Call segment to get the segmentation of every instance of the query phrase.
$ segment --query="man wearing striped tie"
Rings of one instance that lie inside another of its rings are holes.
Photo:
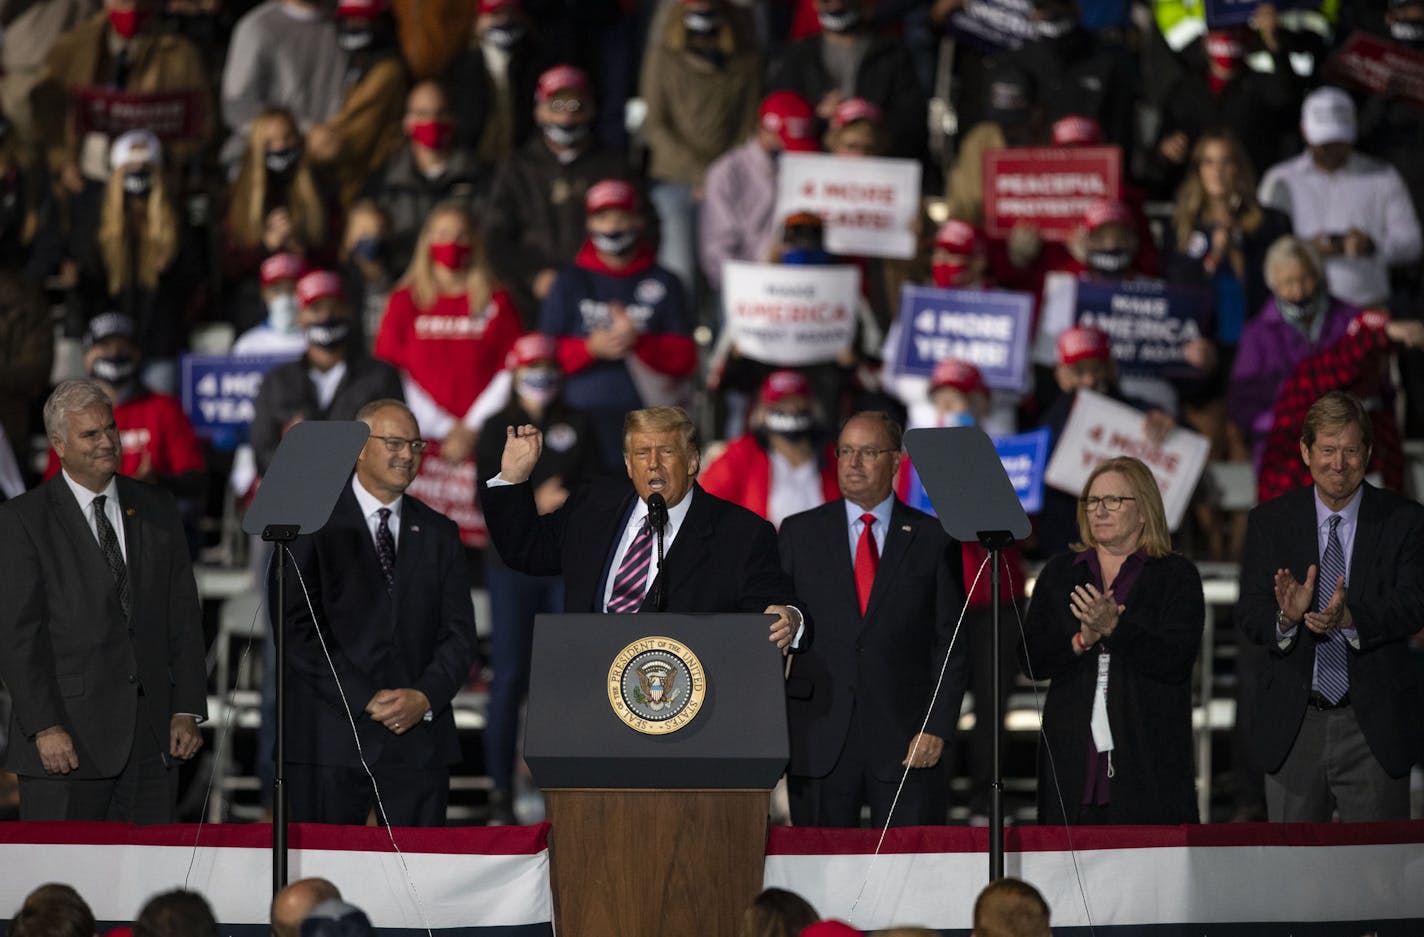
[[[1424,738],[1424,695],[1413,671],[1407,641],[1424,627],[1424,506],[1364,481],[1372,440],[1372,422],[1359,400],[1334,390],[1318,400],[1306,414],[1299,448],[1314,484],[1259,505],[1249,517],[1236,619],[1247,638],[1267,648],[1270,657],[1257,711],[1242,715],[1254,721],[1253,741],[1265,769],[1268,817],[1280,822],[1328,822],[1336,812],[1344,822],[1409,820],[1408,774]]]
[[[628,412],[624,422],[624,458],[628,478],[603,478],[574,493],[563,507],[549,514],[538,515],[529,478],[543,446],[543,435],[534,425],[508,426],[500,472],[480,490],[492,543],[508,566],[531,575],[563,575],[565,584],[565,611],[620,613],[661,610],[677,613],[765,613],[777,616],[769,626],[769,639],[785,651],[802,649],[809,641],[793,599],[790,579],[780,568],[774,527],[748,510],[707,493],[696,482],[701,456],[695,425],[680,407],[656,407]],[[655,494],[664,500],[667,515],[660,558],[648,503]]]

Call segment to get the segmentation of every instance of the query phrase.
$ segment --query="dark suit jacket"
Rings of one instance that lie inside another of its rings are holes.
[[[1424,626],[1424,506],[1365,483],[1350,564],[1346,602],[1359,634],[1361,649],[1349,651],[1349,695],[1364,735],[1376,759],[1394,777],[1406,773],[1418,756],[1424,699],[1405,641]],[[1298,733],[1311,691],[1317,638],[1302,624],[1285,651],[1278,646],[1275,633],[1276,602],[1273,584],[1275,569],[1288,568],[1297,581],[1304,581],[1308,565],[1320,563],[1313,486],[1291,492],[1257,506],[1250,514],[1242,565],[1241,592],[1235,615],[1238,626],[1250,640],[1267,648],[1271,656],[1263,677],[1257,743],[1262,763],[1273,772],[1284,762]],[[1334,586],[1319,584],[1328,597]]]
[[[604,588],[617,544],[637,494],[629,479],[603,478],[576,492],[560,510],[539,517],[530,484],[480,488],[486,523],[499,554],[511,568],[532,575],[564,575],[566,612],[601,612]],[[711,495],[694,484],[688,513],[665,557],[661,572],[648,592],[643,608],[649,609],[658,580],[665,580],[668,613],[761,613],[771,604],[795,605],[792,586],[777,560],[775,531],[769,523],[741,507]]]
[[[780,532],[781,561],[816,628],[815,643],[794,661],[788,687],[792,774],[821,778],[831,771],[844,749],[857,748],[868,756],[872,772],[881,779],[899,778],[910,741],[919,732],[965,599],[960,543],[947,536],[936,519],[896,500],[865,617],[860,615],[843,498],[785,519]],[[926,731],[952,741],[968,676],[969,633],[961,630]],[[856,735],[853,724],[869,730]]]
[[[162,489],[121,476],[117,480],[132,597],[131,629],[123,620],[116,588],[96,538],[62,474],[0,507],[0,569],[5,570],[0,607],[0,674],[14,697],[5,767],[25,776],[44,776],[33,736],[40,730],[60,724],[73,736],[80,767],[70,778],[82,779],[118,776],[129,757],[135,731],[153,733],[153,740],[165,753],[169,747],[169,718],[176,712],[206,718],[206,677],[201,613],[186,540],[172,497]],[[140,687],[148,704],[140,707]]]
[[[1129,593],[1118,598],[1126,607],[1112,636],[1098,643],[1110,652],[1107,711],[1114,742],[1109,818],[1113,823],[1174,824],[1199,822],[1193,763],[1191,679],[1204,625],[1204,598],[1196,564],[1178,554],[1147,559]],[[1081,806],[1091,734],[1090,726],[1100,651],[1074,655],[1071,638],[1081,627],[1070,611],[1069,596],[1074,588],[1094,581],[1091,567],[1067,553],[1052,558],[1040,572],[1024,622],[1024,661],[1032,678],[1052,680],[1043,709],[1043,731],[1038,758],[1038,807],[1040,824],[1073,822]]]
[[[372,536],[348,481],[326,526],[315,534],[298,537],[290,548],[301,577],[287,573],[286,619],[290,673],[286,707],[290,757],[293,762],[352,767],[361,765],[332,669],[333,663],[368,761],[424,767],[444,766],[459,759],[460,751],[450,702],[465,682],[475,655],[475,624],[465,559],[455,523],[407,494],[403,499],[397,544],[395,597],[388,594]],[[399,737],[371,719],[363,709],[379,689],[416,688],[428,696],[434,716]],[[300,586],[304,581],[332,662],[328,663]],[[276,608],[275,572],[269,580],[270,607]]]

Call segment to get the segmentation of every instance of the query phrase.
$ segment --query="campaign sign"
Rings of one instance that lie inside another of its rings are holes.
[[[198,94],[187,91],[165,92],[123,92],[95,86],[86,86],[74,89],[76,130],[80,136],[93,132],[115,137],[130,130],[144,129],[151,131],[163,142],[197,139],[203,104]]]
[[[745,357],[784,368],[833,362],[852,342],[856,328],[860,286],[860,270],[852,265],[821,266],[781,265],[728,262],[724,269],[724,304],[727,324],[737,350]]]
[[[1332,79],[1368,92],[1395,94],[1424,105],[1424,54],[1383,38],[1356,30],[1326,63],[1326,74]]]
[[[993,237],[1006,237],[1018,223],[1026,223],[1037,227],[1044,239],[1064,241],[1080,226],[1084,213],[1095,201],[1119,199],[1122,175],[1122,153],[1118,146],[1065,148],[1017,148],[990,150],[984,154],[984,214],[986,231]]]
[[[451,463],[439,457],[440,447],[437,440],[428,440],[418,474],[407,489],[408,493],[417,498],[436,511],[448,517],[457,524],[462,544],[472,548],[483,548],[489,544],[488,531],[476,498],[476,466],[473,457],[468,457],[459,463]]]
[[[1256,10],[1266,0],[1202,0],[1206,24],[1211,29],[1248,23],[1254,15]],[[1309,0],[1272,0],[1274,6],[1279,10],[1294,8],[1318,8],[1320,4]]]
[[[1043,504],[1044,482],[1049,453],[1050,431],[1045,427],[1027,433],[994,437],[995,448],[1025,512],[1031,515],[1040,512]]]
[[[1208,305],[1205,294],[1195,289],[1169,286],[1157,280],[1098,281],[1079,278],[1076,291],[1075,320],[1078,325],[1096,327],[1109,335],[1116,364],[1125,372],[1171,377],[1193,377],[1202,374],[1185,360],[1185,344],[1210,333]]]
[[[187,354],[180,357],[182,406],[197,435],[210,440],[219,449],[232,449],[246,440],[247,430],[253,418],[256,397],[265,374],[275,366],[294,359],[289,355],[268,355],[240,356],[206,354]]]
[[[993,50],[1014,50],[1037,38],[1033,13],[1032,0],[969,0],[966,4],[953,12],[948,19],[949,30],[957,37]]]
[[[899,315],[901,344],[897,357],[899,373],[930,377],[937,362],[950,357],[976,364],[989,388],[1017,391],[1026,389],[1029,333],[1032,322],[1033,300],[1032,294],[992,290],[951,290],[909,285],[902,289]]]
[[[1078,497],[1093,468],[1103,461],[1120,456],[1132,456],[1142,461],[1152,471],[1161,492],[1169,528],[1177,529],[1204,468],[1210,448],[1210,441],[1200,434],[1180,428],[1174,429],[1160,446],[1149,440],[1144,430],[1145,413],[1090,390],[1079,390],[1066,424],[1048,464],[1044,481],[1054,488]]]
[[[850,159],[824,154],[787,153],[781,157],[778,172],[778,191],[775,215],[779,221],[800,210],[822,216],[825,224],[825,248],[834,254],[907,259],[915,257],[916,247],[913,227],[920,210],[921,163],[915,160],[878,158]]]

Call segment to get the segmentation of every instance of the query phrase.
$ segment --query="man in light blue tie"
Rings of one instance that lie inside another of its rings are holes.
[[[1412,672],[1407,641],[1424,627],[1424,507],[1364,481],[1372,444],[1372,422],[1360,402],[1342,391],[1331,391],[1310,407],[1303,425],[1300,450],[1314,484],[1259,505],[1249,517],[1236,619],[1246,637],[1270,651],[1253,741],[1265,767],[1268,819],[1281,822],[1329,822],[1335,813],[1345,822],[1409,820],[1408,774],[1424,739],[1424,695]]]

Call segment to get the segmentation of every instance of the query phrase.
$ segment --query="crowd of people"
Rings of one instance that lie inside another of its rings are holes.
[[[326,878],[303,878],[286,885],[272,898],[269,920],[273,937],[373,937],[376,931],[365,911],[343,899],[339,888]],[[855,937],[864,933],[876,937],[922,937],[939,932],[924,928],[904,925],[866,933],[836,919],[822,919],[811,905],[798,894],[779,888],[766,888],[745,908],[738,930],[738,937]],[[974,937],[1051,937],[1049,906],[1037,889],[1020,879],[1002,878],[983,888],[972,909]],[[93,913],[84,898],[67,884],[49,883],[33,890],[12,917],[9,932],[17,937],[101,937]],[[143,905],[131,927],[116,927],[103,931],[103,937],[217,937],[221,930],[206,899],[198,892],[180,889],[153,896]]]
[[[622,562],[643,546],[647,506],[618,517],[626,489],[661,493],[687,540],[731,523],[738,546],[694,560],[706,589],[659,594],[670,611],[768,611],[776,643],[799,658],[790,681],[792,818],[825,825],[887,820],[901,767],[920,769],[901,803],[906,815],[944,818],[944,753],[966,688],[984,702],[993,664],[980,650],[948,645],[959,604],[985,615],[988,587],[970,588],[985,553],[945,538],[901,444],[901,427],[978,425],[996,434],[1046,427],[1056,442],[1085,389],[1137,407],[1152,441],[1189,427],[1209,439],[1213,459],[1250,463],[1262,503],[1314,487],[1346,526],[1345,562],[1380,502],[1364,477],[1404,490],[1404,438],[1424,433],[1424,281],[1420,272],[1424,103],[1410,85],[1371,91],[1339,71],[1335,50],[1354,33],[1421,53],[1424,0],[1255,9],[1248,22],[1221,26],[1188,3],[1035,0],[1016,49],[970,43],[961,22],[981,0],[664,0],[264,1],[38,0],[5,22],[0,129],[0,451],[0,498],[64,472],[103,554],[55,555],[36,527],[81,520],[15,507],[13,565],[115,577],[122,598],[62,612],[125,625],[168,601],[169,644],[92,683],[142,685],[140,712],[96,705],[85,718],[133,722],[113,753],[75,745],[61,715],[67,685],[29,687],[68,647],[2,672],[14,700],[9,763],[29,771],[192,756],[205,704],[192,696],[192,595],[123,569],[160,560],[182,579],[229,491],[245,506],[288,430],[303,421],[363,419],[372,430],[344,505],[346,526],[374,537],[357,584],[335,559],[351,543],[314,540],[293,551],[322,617],[360,608],[401,623],[404,648],[360,629],[341,638],[337,664],[294,602],[302,691],[332,725],[310,724],[304,818],[365,818],[366,799],[336,804],[361,764],[322,748],[353,711],[377,767],[425,778],[389,816],[439,823],[449,762],[459,756],[449,705],[476,662],[474,626],[450,597],[479,582],[491,595],[490,704],[485,753],[495,819],[509,821],[533,615],[544,610],[630,611],[640,607],[663,562],[625,576]],[[1267,589],[1289,546],[1261,515],[1226,518],[1203,502],[1174,537],[1150,472],[1134,459],[1100,465],[1081,492],[1050,491],[1010,569],[1044,559],[1039,588],[1065,601],[1030,605],[1022,662],[1028,676],[1052,680],[1045,737],[1068,751],[1040,817],[1068,823],[1194,821],[1189,689],[1204,613],[1194,559],[1246,559],[1238,623],[1262,655],[1243,654],[1243,674],[1294,668],[1264,692],[1271,718],[1343,712],[1352,697],[1315,674],[1315,635],[1343,633],[1351,666],[1406,687],[1406,642],[1420,630],[1413,507],[1390,495],[1388,557],[1371,552],[1373,582],[1317,609],[1315,576],[1336,529]],[[1181,344],[1182,372],[1119,368],[1109,333],[1072,322],[1048,339],[1026,391],[992,389],[974,363],[946,357],[918,379],[896,368],[902,286],[1048,293],[1061,276],[1093,284],[1157,278],[1210,297],[1205,333]],[[832,254],[822,216],[776,211],[783,153],[918,161],[925,204],[910,261]],[[861,286],[853,340],[833,358],[793,369],[741,349],[721,310],[731,262],[857,268]],[[1122,196],[1092,203],[1065,240],[1023,223],[1000,237],[986,230],[984,154],[1006,148],[1118,147]],[[287,356],[261,383],[240,454],[195,434],[179,403],[181,357],[214,337],[230,353]],[[1375,771],[1361,816],[1398,815],[1398,780],[1420,754],[1392,699],[1359,688],[1356,735]],[[494,540],[448,524],[407,494],[423,462],[469,474]],[[1273,817],[1329,816],[1336,800],[1297,789],[1309,772],[1287,759],[1298,733],[1282,731],[1265,765]],[[988,720],[976,722],[973,811],[984,813]],[[922,732],[915,700],[943,671],[950,687]],[[337,706],[323,674],[346,667],[363,699]],[[622,524],[610,556],[591,554],[589,532]],[[168,681],[143,671],[176,647],[185,663]],[[127,477],[166,489],[177,507],[152,506]],[[189,697],[163,710],[158,683]],[[92,381],[50,394],[56,375]],[[47,468],[33,420],[43,407]]]

